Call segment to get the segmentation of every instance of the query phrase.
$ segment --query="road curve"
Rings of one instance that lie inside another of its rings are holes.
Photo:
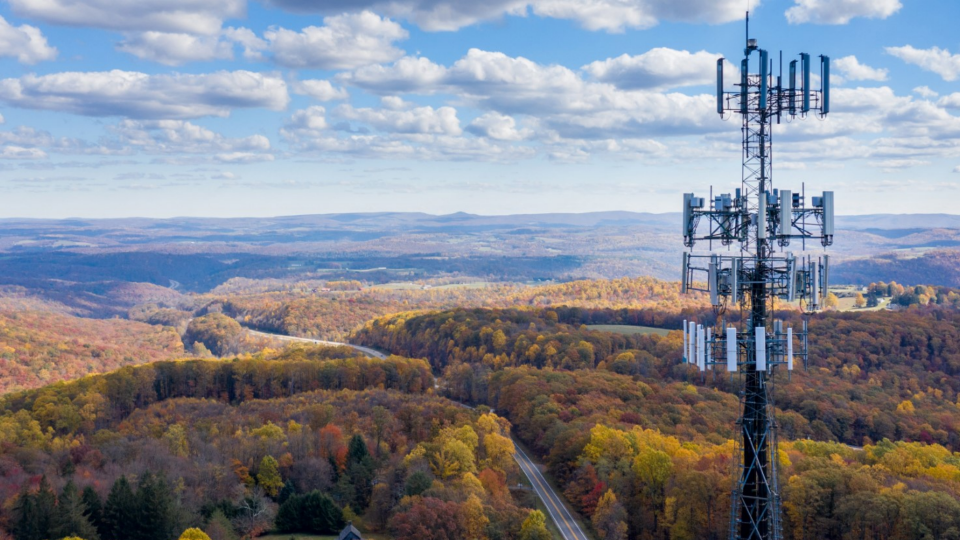
[[[370,348],[362,346],[346,343],[321,340],[284,335],[280,334],[276,334],[247,329],[247,331],[254,335],[287,341],[308,343],[331,346],[344,346],[352,348],[368,356],[379,359],[386,359],[387,355]]]
[[[549,515],[557,526],[564,540],[590,540],[580,527],[564,504],[561,498],[545,479],[535,464],[517,444],[514,439],[516,450],[515,457],[521,469],[530,481],[536,493],[540,497],[548,511]]]

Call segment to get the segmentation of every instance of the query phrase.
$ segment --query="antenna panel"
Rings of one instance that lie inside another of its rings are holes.
[[[809,112],[811,99],[810,88],[810,55],[806,53],[801,53],[802,75],[803,86],[802,93],[802,105],[801,112],[805,114]]]
[[[741,62],[741,77],[740,100],[740,114],[747,114],[748,110],[748,92],[749,88],[748,81],[749,66],[748,59],[744,58]]]
[[[793,346],[793,334],[792,327],[787,327],[787,365],[788,371],[793,371],[794,367]]]
[[[723,100],[724,94],[724,58],[717,59],[717,112],[722,115],[724,111],[724,104]]]
[[[765,327],[755,327],[755,346],[756,368],[757,371],[767,371],[766,345],[766,332]]]
[[[727,367],[728,372],[736,372],[738,367],[738,354],[737,331],[736,327],[728,327],[726,330],[726,345]]]
[[[797,66],[797,60],[792,60],[789,65],[789,104],[788,109],[791,116],[795,115],[796,113]]]
[[[708,271],[708,286],[711,304],[715,306],[720,306],[718,284],[718,259],[716,255],[713,255],[709,264]]]
[[[759,240],[763,240],[767,238],[767,199],[766,194],[761,194],[758,201],[759,203],[757,217],[757,237]]]
[[[760,49],[760,78],[761,76],[760,84],[759,107],[762,111],[767,109],[768,79],[769,79],[768,74],[769,69],[768,64],[768,54],[766,50]]]
[[[792,192],[789,190],[780,190],[780,236],[788,236],[792,234],[792,210],[791,206],[792,198]]]
[[[834,235],[835,224],[834,213],[834,192],[830,191],[825,191],[822,196],[823,214],[823,235],[831,237]]]
[[[822,115],[825,115],[829,113],[830,103],[830,60],[828,56],[821,56],[822,86],[822,97],[823,99],[821,111]]]

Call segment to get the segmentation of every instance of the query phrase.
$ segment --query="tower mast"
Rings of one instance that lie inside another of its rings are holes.
[[[806,205],[805,194],[772,188],[772,125],[786,115],[790,117],[829,113],[829,57],[821,56],[821,89],[813,90],[810,85],[810,55],[803,53],[790,63],[789,86],[784,88],[781,75],[774,78],[771,58],[749,35],[749,11],[746,18],[747,35],[737,91],[727,92],[724,87],[724,58],[717,62],[717,113],[742,115],[742,182],[736,193],[716,196],[708,203],[690,193],[684,195],[683,228],[685,246],[691,249],[683,257],[682,293],[693,290],[708,292],[717,316],[712,326],[685,322],[686,338],[684,362],[695,363],[701,371],[722,366],[740,376],[741,415],[738,421],[737,453],[740,457],[732,499],[730,540],[781,540],[781,501],[778,483],[776,426],[772,394],[777,367],[792,372],[796,355],[806,364],[806,319],[798,332],[768,318],[776,298],[799,303],[807,312],[819,309],[827,293],[828,257],[784,252],[794,238],[800,240],[805,251],[807,240],[819,240],[824,248],[833,243],[834,215],[833,192],[824,192]],[[721,246],[739,245],[739,255],[702,254],[692,251],[696,241],[707,240],[711,251],[716,241]],[[745,314],[736,326],[722,319],[728,306],[738,305]]]

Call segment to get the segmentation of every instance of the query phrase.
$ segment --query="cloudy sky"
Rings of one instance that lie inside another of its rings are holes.
[[[366,211],[470,212],[484,214],[617,210],[660,212],[679,210],[680,192],[737,186],[740,178],[739,123],[716,116],[712,94],[716,57],[741,58],[746,0],[3,0],[0,4],[0,217],[245,216]],[[840,213],[960,212],[960,36],[960,1],[943,0],[752,0],[751,32],[761,46],[793,59],[800,51],[834,58],[834,114],[824,121],[813,117],[776,128],[774,184],[785,188],[835,189]]]

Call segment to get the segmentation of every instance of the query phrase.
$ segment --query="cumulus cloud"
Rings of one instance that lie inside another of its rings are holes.
[[[531,11],[541,17],[574,20],[587,29],[620,32],[627,28],[646,28],[656,25],[661,20],[689,22],[706,22],[718,24],[741,19],[743,15],[743,2],[738,0],[593,0],[586,2],[579,0],[489,0],[481,2],[474,0],[338,0],[323,2],[307,0],[269,0],[271,4],[293,12],[335,14],[350,11],[371,10],[411,21],[426,31],[451,31],[480,22],[501,19],[504,15],[524,16]]]
[[[20,63],[33,64],[42,61],[55,59],[58,52],[56,48],[49,46],[46,39],[38,28],[29,25],[13,26],[0,15],[0,57],[16,57]]]
[[[384,108],[377,109],[371,108],[355,108],[349,105],[342,105],[336,108],[334,112],[340,118],[361,122],[384,132],[402,134],[434,134],[457,135],[462,134],[456,109],[447,106],[435,108],[429,106],[419,107],[414,107],[396,98],[384,98]]]
[[[723,55],[702,51],[695,53],[667,48],[656,48],[637,56],[624,55],[602,61],[596,61],[581,68],[599,81],[608,82],[622,89],[663,89],[710,84],[714,84],[716,80],[716,61]]]
[[[325,108],[321,106],[313,106],[306,109],[299,110],[294,113],[286,123],[281,133],[286,139],[294,139],[304,136],[318,136],[319,132],[328,128]]]
[[[960,166],[958,166],[953,169],[954,174],[955,173],[960,173]]]
[[[927,71],[933,72],[939,75],[946,81],[953,81],[960,78],[960,54],[951,54],[948,50],[935,47],[928,49],[918,49],[907,45],[902,47],[887,47],[886,52],[910,64],[916,65]]]
[[[292,86],[294,92],[301,95],[306,95],[317,101],[323,102],[348,99],[349,95],[348,91],[344,88],[340,87],[335,87],[329,80],[314,79],[310,80],[295,81]]]
[[[191,0],[7,0],[14,12],[20,16],[58,25],[104,28],[121,31],[154,31],[212,35],[219,32],[224,19],[243,17],[246,13],[246,0],[221,0],[213,1]]]
[[[393,43],[408,38],[408,33],[399,24],[368,11],[357,14],[348,14],[326,17],[323,26],[311,26],[298,31],[281,28],[272,28],[264,33],[267,49],[272,53],[274,62],[289,68],[333,69],[350,69],[366,65],[392,61],[402,56],[403,51],[395,47]]]
[[[847,79],[852,80],[862,80],[883,81],[887,80],[888,70],[884,68],[874,68],[860,63],[856,57],[852,55],[834,60],[834,65],[839,72]]]
[[[151,31],[135,34],[128,34],[122,42],[116,47],[120,50],[132,54],[140,58],[174,66],[193,61],[208,61],[220,59],[233,59],[233,43],[224,40],[219,36],[202,36],[180,33],[172,33]]]
[[[738,0],[597,0],[586,2],[579,0],[534,0],[531,5],[533,11],[537,16],[575,20],[588,30],[603,30],[611,32],[621,32],[628,28],[644,29],[654,26],[661,20],[719,24],[742,19],[744,15],[744,3]]]
[[[146,153],[157,154],[246,152],[251,153],[266,152],[270,150],[270,141],[260,134],[241,138],[230,138],[187,121],[179,120],[125,120],[110,128],[118,137],[122,144],[130,146]]]
[[[927,86],[920,86],[913,89],[913,92],[925,98],[933,98],[939,96],[939,93],[933,90]]]
[[[794,24],[808,23],[837,25],[849,23],[852,19],[857,17],[885,19],[898,11],[903,6],[899,0],[794,0],[796,5],[788,9],[785,14],[789,23]]]
[[[953,93],[949,95],[942,98],[937,102],[940,107],[951,109],[960,109],[960,93]]]
[[[638,90],[621,90],[610,84],[586,81],[577,73],[565,67],[556,65],[542,65],[521,57],[511,57],[502,53],[471,49],[466,55],[449,67],[440,66],[426,59],[403,59],[391,66],[380,66],[361,69],[341,77],[344,82],[378,93],[447,93],[457,95],[473,106],[507,115],[522,114],[537,117],[541,128],[563,137],[584,138],[692,134],[721,129],[723,125],[714,121],[715,98],[705,95],[698,96]]]
[[[489,112],[473,120],[467,128],[467,131],[476,135],[502,141],[518,141],[526,139],[533,135],[533,131],[529,129],[518,129],[514,118],[494,112]]]
[[[286,83],[279,77],[245,71],[225,71],[196,75],[189,74],[155,75],[117,70],[106,72],[68,72],[39,76],[31,74],[18,78],[0,80],[0,100],[12,106],[31,109],[52,110],[96,117],[120,116],[138,119],[184,119],[208,116],[228,116],[231,110],[239,108],[263,108],[278,110],[285,108],[289,100]]]

